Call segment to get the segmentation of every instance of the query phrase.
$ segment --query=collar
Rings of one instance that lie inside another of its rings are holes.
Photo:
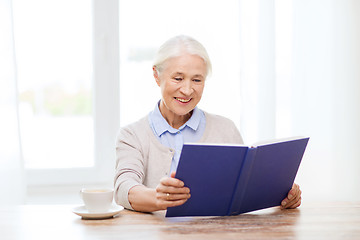
[[[167,131],[171,133],[175,133],[182,130],[186,127],[188,127],[195,131],[198,129],[200,123],[201,117],[201,112],[196,106],[193,110],[192,115],[188,121],[178,129],[172,128],[162,115],[159,109],[159,105],[160,101],[159,101],[154,109],[150,114],[150,121],[151,121],[156,134],[159,137],[164,133]]]

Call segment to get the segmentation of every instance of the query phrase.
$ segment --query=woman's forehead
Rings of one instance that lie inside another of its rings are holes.
[[[164,62],[164,70],[169,70],[174,72],[178,72],[185,73],[184,71],[195,70],[197,70],[201,72],[205,71],[206,73],[206,64],[204,60],[200,57],[196,55],[187,54],[183,54],[183,55],[175,57],[170,58]]]

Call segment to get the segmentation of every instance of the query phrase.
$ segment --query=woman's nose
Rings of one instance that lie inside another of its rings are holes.
[[[193,92],[193,87],[191,81],[183,81],[183,83],[180,89],[181,93],[185,95],[186,96],[188,96],[192,94]]]

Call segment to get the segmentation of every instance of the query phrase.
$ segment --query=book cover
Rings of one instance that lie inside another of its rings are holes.
[[[166,217],[193,216],[220,216],[233,215],[280,205],[281,201],[285,198],[293,183],[309,138],[298,138],[288,140],[266,143],[251,147],[240,145],[189,144],[184,144],[179,163],[175,177],[183,181],[186,186],[190,188],[191,198],[184,204],[180,206],[168,208]]]

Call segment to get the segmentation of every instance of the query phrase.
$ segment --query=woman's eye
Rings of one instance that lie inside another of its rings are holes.
[[[183,79],[181,78],[175,77],[174,79],[177,81],[181,81]]]
[[[193,79],[193,81],[198,83],[203,82],[199,79]]]

